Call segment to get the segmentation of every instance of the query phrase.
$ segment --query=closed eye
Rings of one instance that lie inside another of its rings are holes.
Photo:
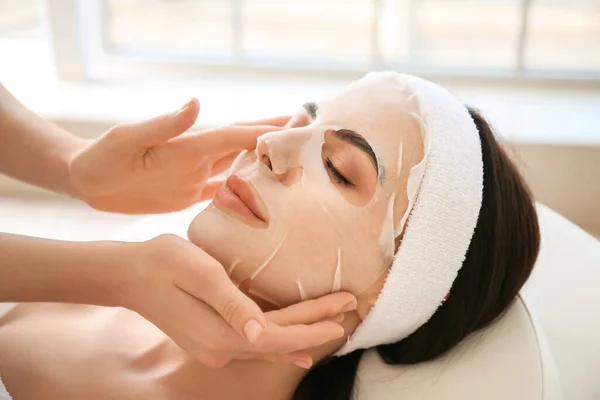
[[[336,168],[335,167],[329,158],[328,157],[325,161],[325,166],[327,170],[331,173],[336,181],[340,184],[347,187],[351,187],[355,185],[349,180]]]

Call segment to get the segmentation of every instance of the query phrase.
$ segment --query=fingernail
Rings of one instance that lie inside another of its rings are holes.
[[[310,368],[312,365],[312,361],[302,360],[300,361],[298,361],[294,362],[294,364],[302,368],[306,369],[310,369]]]
[[[342,312],[346,312],[355,310],[357,306],[357,305],[356,301],[352,301],[348,303],[342,308]]]
[[[253,319],[247,322],[244,326],[244,335],[245,333],[247,339],[250,343],[254,343],[255,341],[261,333],[263,329],[263,326],[257,321]]]
[[[180,113],[185,111],[186,110],[194,103],[195,99],[196,98],[193,98],[189,101],[179,109],[176,113]]]

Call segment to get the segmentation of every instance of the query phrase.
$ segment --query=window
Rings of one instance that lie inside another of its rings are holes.
[[[517,48],[520,20],[520,0],[485,1],[426,0],[415,3],[415,46],[414,57],[416,62],[422,65],[438,65],[442,67],[510,69],[516,65],[518,58]]]
[[[0,37],[32,38],[36,38],[40,36],[40,31],[41,19],[37,0],[0,0]]]
[[[185,0],[174,1],[153,0],[111,0],[106,8],[104,26],[107,33],[109,53],[124,56],[159,58],[195,57],[199,61],[246,64],[315,65],[331,65],[337,62],[342,65],[365,63],[372,57],[373,47],[372,42],[376,7],[373,0]]]
[[[550,68],[557,69],[585,70],[600,70],[600,0],[571,0],[567,1],[545,0],[538,0],[533,3],[530,11],[529,28],[526,56],[526,66],[531,68],[540,69]]]
[[[107,5],[104,23],[107,40],[106,46],[110,52],[139,54],[158,53],[219,54],[224,55],[233,51],[234,47],[233,31],[231,27],[232,2],[225,0],[184,1],[144,0],[110,0]]]
[[[0,35],[31,36],[39,35],[41,22],[47,22],[51,29],[56,71],[65,79],[109,76],[129,70],[131,76],[151,71],[171,77],[184,70],[195,74],[198,68],[217,68],[244,71],[248,69],[307,71],[314,70],[327,74],[342,71],[362,72],[371,69],[393,69],[417,73],[439,73],[444,75],[567,78],[600,79],[600,0],[39,0],[48,12],[39,14],[36,0],[0,0]]]

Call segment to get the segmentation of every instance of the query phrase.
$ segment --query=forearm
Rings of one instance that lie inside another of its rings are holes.
[[[134,246],[134,243],[113,242],[73,242],[44,239],[0,233],[0,302],[54,302],[77,303],[110,306],[121,306],[128,289],[128,280],[126,269],[129,246]]]
[[[72,156],[86,141],[75,136],[33,113],[21,104],[0,84],[0,172],[26,182],[67,195],[78,197],[77,191],[72,187],[69,177],[69,161]]]

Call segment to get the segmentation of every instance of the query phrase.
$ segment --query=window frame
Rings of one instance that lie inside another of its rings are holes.
[[[371,59],[363,63],[349,61],[311,60],[301,58],[249,57],[241,49],[243,0],[230,0],[232,7],[232,23],[234,34],[234,53],[225,57],[208,57],[202,54],[186,55],[136,52],[134,56],[117,53],[109,53],[105,22],[108,15],[107,4],[104,0],[42,0],[49,20],[51,46],[57,78],[62,81],[81,81],[93,79],[170,78],[186,78],[208,73],[223,73],[237,75],[252,73],[290,76],[294,74],[315,75],[321,77],[343,74],[358,76],[370,70],[382,70],[389,69],[427,76],[455,77],[476,80],[523,80],[600,82],[600,70],[568,69],[539,69],[526,67],[525,60],[529,35],[529,20],[533,0],[520,0],[520,23],[515,45],[516,57],[514,66],[507,68],[473,68],[438,66],[434,65],[427,66],[410,61],[419,41],[419,36],[415,17],[422,0],[410,0],[411,17],[408,24],[409,40],[409,62],[385,61],[381,52],[386,38],[397,33],[398,25],[391,23],[391,32],[382,33],[385,6],[395,5],[396,0],[372,0],[375,9],[371,33]]]

